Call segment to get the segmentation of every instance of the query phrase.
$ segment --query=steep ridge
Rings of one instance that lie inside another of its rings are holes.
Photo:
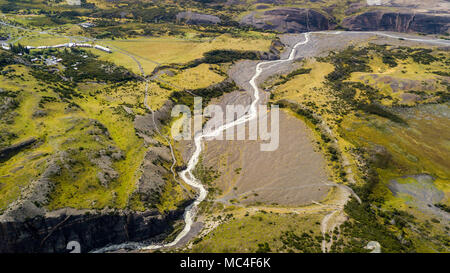
[[[416,32],[430,34],[448,34],[450,29],[450,16],[420,13],[398,12],[387,12],[379,10],[364,13],[357,15],[345,18],[342,23],[342,27],[352,30],[358,31],[362,30],[375,31],[385,31],[408,32]]]
[[[165,215],[161,215],[157,210],[142,212],[143,213],[127,211],[104,211],[100,213],[92,211],[68,210],[55,211],[42,217],[35,217],[22,222],[12,221],[0,222],[0,253],[56,253],[69,252],[66,248],[68,242],[73,241],[79,242],[81,247],[81,252],[87,252],[96,248],[102,247],[108,244],[120,243],[124,241],[144,241],[157,236],[167,236],[173,229],[173,222],[181,217],[184,211],[181,207],[179,210],[172,211]]]
[[[355,31],[384,31],[407,32],[416,32],[428,34],[448,34],[450,29],[450,16],[446,14],[418,13],[411,11],[397,11],[376,10],[366,12],[356,15],[352,15],[343,19],[340,26],[345,29]],[[250,25],[259,29],[270,30],[285,33],[300,33],[312,31],[329,30],[337,29],[338,25],[333,17],[312,9],[288,8],[281,8],[260,12],[253,12],[245,16],[241,19],[240,23],[244,25]]]
[[[252,13],[242,18],[241,24],[249,25],[266,30],[274,30],[274,31],[291,33],[323,30],[334,29],[336,26],[329,17],[317,11],[310,9],[288,8],[279,8],[281,9],[268,10],[261,14],[257,13]]]

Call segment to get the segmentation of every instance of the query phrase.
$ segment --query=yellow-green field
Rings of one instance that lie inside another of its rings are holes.
[[[382,211],[400,211],[412,216],[420,232],[402,229],[413,242],[417,251],[432,252],[445,250],[445,241],[438,239],[445,234],[445,225],[439,223],[440,218],[436,214],[425,212],[415,202],[410,195],[400,193],[394,197],[388,186],[393,179],[400,180],[404,183],[415,183],[414,179],[401,179],[406,176],[426,174],[434,178],[432,186],[444,193],[444,198],[438,202],[448,206],[450,201],[450,166],[447,159],[450,155],[449,141],[443,136],[449,135],[448,104],[440,94],[448,93],[448,79],[445,75],[448,71],[448,52],[436,49],[429,54],[437,59],[428,64],[419,62],[409,56],[402,60],[398,58],[396,67],[388,66],[377,52],[369,51],[367,58],[371,72],[353,72],[345,81],[369,86],[371,92],[381,95],[380,103],[393,113],[405,121],[405,123],[395,122],[385,117],[367,113],[358,108],[342,113],[346,102],[338,96],[342,89],[333,90],[331,84],[326,83],[326,76],[336,69],[327,59],[311,60],[304,61],[303,68],[312,69],[309,73],[294,76],[287,81],[283,77],[271,79],[264,84],[272,88],[272,101],[286,99],[297,103],[317,114],[324,120],[329,127],[340,151],[342,166],[351,173],[352,180],[362,187],[368,183],[367,168],[373,168],[379,181],[371,191],[370,198],[379,202]],[[359,106],[355,101],[369,103],[371,98],[360,89],[355,88],[353,106]],[[373,150],[377,148],[386,150],[381,153],[384,166],[373,158],[378,157]],[[400,232],[399,227],[390,227],[396,232]],[[432,58],[424,54],[423,58]],[[316,138],[321,141],[320,134]]]
[[[330,64],[313,60],[309,60],[304,64],[304,68],[312,69],[310,73],[298,75],[285,83],[274,88],[273,92],[274,96],[272,100],[276,101],[281,99],[285,99],[304,104],[306,105],[313,102],[319,106],[320,106],[320,113],[324,118],[328,120],[332,118],[326,110],[331,110],[328,103],[334,99],[334,96],[330,94],[329,90],[325,88],[323,83],[326,75],[333,71],[334,67]]]
[[[194,241],[194,245],[190,251],[195,252],[219,252],[223,253],[234,252],[249,252],[262,251],[260,245],[267,243],[270,250],[266,249],[263,252],[306,252],[320,252],[320,244],[317,239],[314,242],[315,248],[307,250],[305,249],[297,249],[285,245],[280,238],[285,232],[292,232],[298,236],[300,236],[305,233],[312,237],[321,236],[320,229],[320,222],[324,215],[320,213],[300,215],[293,213],[280,213],[266,212],[262,211],[243,214],[231,212],[226,212],[221,214],[220,219],[228,219],[222,224],[221,224],[198,242]]]
[[[378,56],[373,56],[369,64],[373,72],[353,72],[349,81],[362,82],[367,84],[379,90],[382,94],[391,96],[393,100],[384,100],[382,104],[391,105],[393,101],[403,104],[414,105],[415,103],[410,101],[406,101],[401,97],[409,91],[419,91],[423,90],[433,92],[444,90],[444,87],[438,83],[444,78],[432,73],[436,71],[448,71],[448,64],[441,62],[433,62],[430,64],[422,64],[415,62],[410,58],[406,60],[399,62],[398,66],[394,67],[390,67],[382,62],[381,58]],[[398,85],[398,88],[392,88],[392,85]],[[450,56],[446,52],[444,56]],[[433,102],[431,100],[426,102]]]
[[[437,187],[446,193],[447,197],[444,203],[449,203],[450,166],[447,160],[450,154],[449,143],[443,136],[450,134],[450,124],[444,113],[440,115],[429,114],[423,110],[415,110],[416,118],[412,118],[408,119],[408,127],[404,127],[382,119],[374,117],[368,120],[363,120],[353,117],[345,118],[342,127],[342,136],[356,146],[361,147],[369,147],[375,144],[381,145],[387,149],[392,158],[392,162],[388,168],[378,170],[381,176],[382,183],[379,188],[378,194],[392,196],[386,188],[387,183],[392,179],[407,175],[426,173],[432,175],[437,179],[435,182]]]
[[[163,64],[180,63],[185,63],[202,57],[205,52],[217,49],[248,50],[268,51],[271,43],[271,35],[267,35],[267,39],[241,38],[235,38],[225,34],[213,39],[192,41],[173,37],[161,37],[106,41],[101,43],[111,46],[112,49],[120,49],[135,55],[142,65],[146,73],[149,74],[157,67],[157,63]],[[111,54],[105,53],[96,53],[101,55],[102,59],[112,61],[119,65],[124,66],[139,74],[137,64],[128,56],[116,51]]]
[[[69,43],[71,39],[67,38],[61,37],[56,37],[53,35],[45,34],[42,34],[38,35],[30,35],[23,38],[19,41],[17,42],[19,43],[26,46],[51,46],[60,44]]]
[[[178,86],[184,89],[192,89],[205,88],[211,85],[216,84],[224,80],[225,77],[214,72],[211,65],[207,64],[202,64],[193,68],[187,69],[173,76],[169,76],[166,74],[159,76],[166,81],[174,85],[174,86]]]
[[[102,208],[107,206],[123,208],[127,205],[128,199],[135,187],[135,182],[139,177],[139,168],[146,150],[141,139],[136,136],[132,120],[122,109],[121,104],[128,99],[129,103],[133,103],[136,113],[143,113],[143,109],[139,107],[138,100],[142,94],[143,90],[142,86],[127,86],[119,88],[112,88],[111,93],[106,93],[102,87],[94,84],[82,86],[77,90],[85,97],[72,99],[81,108],[68,108],[66,103],[58,102],[45,103],[47,115],[43,117],[32,117],[33,113],[39,108],[39,102],[42,96],[58,97],[55,93],[48,88],[39,86],[34,78],[28,74],[28,69],[22,66],[14,66],[16,73],[24,74],[25,81],[13,79],[2,78],[2,88],[20,92],[20,106],[17,110],[17,115],[14,123],[3,128],[20,136],[15,142],[21,141],[31,137],[42,139],[42,144],[34,149],[21,152],[0,166],[0,174],[2,185],[0,189],[1,208],[4,209],[6,205],[18,197],[20,193],[20,189],[39,177],[46,165],[46,160],[56,156],[58,151],[71,151],[71,161],[75,162],[73,169],[64,170],[61,176],[55,177],[54,181],[56,185],[48,209],[55,209],[63,207],[86,208]],[[104,145],[112,145],[123,151],[125,158],[113,163],[113,168],[121,175],[106,188],[101,185],[96,177],[99,168],[89,162],[87,151],[93,151],[104,148]],[[91,119],[95,119],[106,127],[111,139],[103,139],[99,142],[92,136],[83,132],[79,127],[88,126]],[[133,101],[133,91],[136,96]]]

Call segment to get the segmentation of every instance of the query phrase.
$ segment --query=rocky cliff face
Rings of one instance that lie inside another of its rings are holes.
[[[220,18],[216,16],[212,15],[203,14],[199,13],[195,13],[190,11],[185,11],[187,12],[181,12],[177,14],[176,19],[179,22],[183,21],[187,23],[188,24],[216,24],[221,22]]]
[[[403,11],[396,12],[381,10],[375,10],[352,16],[345,18],[342,22],[342,27],[355,31],[384,31],[407,32],[416,32],[430,34],[448,34],[450,30],[450,16],[442,13],[438,14]],[[311,9],[287,8],[280,8],[263,12],[254,12],[242,18],[240,23],[246,25],[251,25],[257,28],[268,30],[272,30],[285,33],[298,33],[312,31],[329,30],[334,29],[338,26],[331,17],[327,15]]]
[[[385,31],[408,32],[415,32],[431,34],[444,34],[449,33],[450,27],[450,16],[442,15],[436,15],[424,13],[420,14],[421,13],[394,12],[376,11],[371,11],[358,15],[345,18],[342,23],[342,26],[349,29],[358,31],[362,30],[367,31]]]
[[[280,32],[292,33],[334,29],[336,26],[326,15],[311,9],[287,8],[279,8],[281,9],[268,10],[261,14],[257,13],[252,13],[246,16],[241,20],[241,24],[249,25],[266,30],[274,30]]]
[[[54,212],[50,215],[43,217],[37,217],[23,221],[4,222],[0,222],[0,253],[62,253],[71,251],[66,249],[67,245],[70,241],[76,241],[80,243],[82,253],[111,244],[118,244],[130,241],[144,241],[159,235],[164,235],[172,231],[172,222],[182,217],[184,210],[180,209],[171,212],[166,215],[160,215],[158,211],[149,211],[141,213],[129,212],[107,212],[91,214],[87,211],[72,211]]]
[[[19,143],[18,143],[2,149],[0,149],[0,162],[4,162],[11,158],[14,155],[18,153],[22,150],[30,146],[36,142],[37,140],[36,138],[32,138]],[[0,105],[0,110],[1,110],[1,106]]]

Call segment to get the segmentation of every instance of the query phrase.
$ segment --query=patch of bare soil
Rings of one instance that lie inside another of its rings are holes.
[[[279,147],[275,151],[267,152],[260,151],[260,144],[264,141],[258,140],[254,141],[246,140],[239,141],[219,140],[211,140],[205,142],[206,147],[204,155],[203,164],[219,171],[221,175],[216,181],[217,187],[223,191],[219,199],[223,201],[238,201],[243,204],[253,204],[257,202],[269,204],[292,205],[302,205],[321,200],[325,197],[330,187],[326,185],[328,178],[325,167],[326,163],[321,153],[315,151],[311,133],[304,123],[280,110],[279,131]]]

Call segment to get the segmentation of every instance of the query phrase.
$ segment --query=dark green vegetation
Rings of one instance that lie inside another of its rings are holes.
[[[202,58],[194,60],[186,64],[182,65],[173,65],[167,67],[178,67],[181,69],[186,69],[195,67],[203,63],[210,64],[235,63],[233,62],[244,59],[253,60],[260,60],[260,52],[250,51],[228,50],[213,50],[204,53]]]
[[[291,231],[286,231],[288,232],[284,232],[280,238],[283,244],[283,248],[287,248],[289,253],[290,252],[295,250],[296,252],[309,253],[321,253],[321,243],[324,237],[320,236],[314,236],[314,234],[303,232],[300,236]]]
[[[8,65],[16,63],[16,61],[14,55],[9,52],[1,50],[0,51],[0,69],[1,69]]]
[[[322,112],[315,100],[322,102],[321,94],[301,94],[308,99],[291,99],[296,92],[288,93],[287,98],[277,101],[280,106],[288,108],[305,120],[316,131],[320,146],[329,159],[330,166],[338,175],[341,181],[350,186],[362,200],[362,205],[354,198],[346,205],[344,210],[349,219],[341,227],[326,235],[327,239],[333,238],[332,252],[369,252],[364,247],[371,241],[379,242],[383,252],[447,252],[450,244],[444,235],[449,228],[446,221],[432,210],[424,211],[423,207],[408,196],[394,195],[388,188],[390,179],[417,174],[429,174],[436,179],[433,185],[444,191],[449,175],[446,161],[449,151],[441,136],[448,134],[448,121],[445,117],[448,112],[448,79],[440,77],[446,77],[448,68],[448,54],[440,49],[412,48],[371,45],[362,47],[351,47],[337,53],[332,53],[326,58],[318,58],[319,64],[325,62],[333,64],[334,70],[326,76],[323,88],[315,87],[310,91],[319,91],[336,100],[329,99],[322,107],[331,107]],[[418,99],[407,105],[395,97],[400,92],[417,95]],[[331,130],[336,130],[334,134],[329,134],[322,127],[322,120],[330,121]],[[347,173],[348,166],[344,167],[350,156],[355,161],[351,176]],[[448,199],[444,197],[442,202],[434,205],[444,211],[448,210]],[[282,93],[289,86],[295,88],[295,84],[282,85]],[[399,83],[407,85],[403,89],[398,87]],[[350,183],[350,176],[356,183]],[[424,190],[416,195],[426,194]]]
[[[396,67],[399,60],[405,60],[411,57],[416,63],[423,64],[430,64],[440,59],[430,54],[434,50],[430,49],[421,48],[399,47],[389,48],[388,45],[377,45],[373,44],[368,48],[374,51],[381,55],[383,63],[387,64],[391,67]]]
[[[307,74],[309,74],[311,70],[310,68],[300,68],[298,69],[293,71],[288,74],[289,75],[284,76],[280,76],[280,80],[275,83],[274,86],[280,85],[284,84],[294,77],[298,75]]]
[[[379,104],[374,103],[372,104],[362,104],[359,106],[361,110],[369,114],[373,114],[382,117],[386,118],[397,123],[403,124],[407,124],[406,123],[403,119],[391,112],[387,110],[383,106]]]
[[[405,233],[401,232],[399,237],[391,231],[394,229],[401,229],[405,227],[406,223],[413,222],[414,217],[406,213],[398,211],[391,213],[382,213],[378,210],[374,210],[369,203],[365,199],[363,204],[359,204],[354,198],[345,205],[345,211],[351,220],[345,222],[341,227],[341,233],[342,237],[333,244],[332,248],[332,252],[368,252],[364,248],[370,240],[379,242],[382,247],[382,252],[387,253],[412,252],[416,251],[411,241],[405,237]],[[394,226],[388,223],[391,219],[396,219]],[[401,220],[407,218],[408,222]],[[380,221],[380,219],[385,221]]]
[[[136,79],[136,76],[123,67],[117,66],[109,62],[98,60],[96,56],[83,50],[73,48],[69,50],[66,49],[54,55],[62,59],[62,63],[66,68],[64,71],[64,76],[76,82],[88,80],[92,80],[106,82],[122,82]]]
[[[243,59],[255,60],[259,59],[259,57],[257,53],[249,51],[245,51],[225,50],[212,50],[214,51],[206,52],[204,55],[204,63],[214,64],[232,62]]]
[[[200,158],[198,163],[195,168],[193,172],[194,176],[199,179],[202,183],[202,184],[207,186],[208,188],[209,193],[209,197],[213,196],[216,194],[220,194],[220,190],[219,189],[215,187],[215,185],[214,181],[218,178],[220,177],[220,173],[212,167],[207,167],[202,163],[204,159]]]
[[[221,83],[206,88],[202,88],[188,91],[176,91],[171,94],[170,99],[178,104],[186,105],[193,109],[194,103],[194,96],[198,96],[202,97],[202,101],[203,107],[207,106],[211,99],[216,98],[221,96],[225,93],[230,92],[236,90],[237,86],[232,80],[226,80]]]
[[[443,210],[448,213],[450,213],[450,206],[445,205],[447,204],[437,203],[439,204],[435,204],[435,206]]]
[[[11,51],[12,53],[17,54],[29,54],[30,52],[31,51],[19,43],[16,45],[12,44],[11,46],[10,44]]]
[[[305,118],[314,125],[316,125],[320,123],[320,119],[316,116],[312,110],[308,109],[297,104],[295,104],[285,100],[281,100],[277,102],[276,101],[276,105],[279,105],[279,107],[284,108],[288,108],[294,112],[295,113]]]
[[[36,139],[32,138],[12,146],[1,149],[0,150],[0,163],[3,163],[7,161],[15,155],[32,145],[37,141]]]
[[[379,115],[397,122],[403,122],[399,117],[385,109],[380,105],[380,101],[384,98],[379,92],[370,86],[357,82],[351,82],[347,81],[353,72],[371,72],[371,69],[368,64],[369,62],[369,49],[365,48],[357,49],[353,47],[350,47],[345,50],[335,54],[334,53],[329,56],[327,60],[335,65],[335,70],[326,76],[327,83],[334,92],[333,92],[335,96],[341,99],[342,103],[341,114],[344,115],[351,110],[361,110],[367,113],[372,114]],[[357,90],[364,94],[357,99],[356,96]]]

